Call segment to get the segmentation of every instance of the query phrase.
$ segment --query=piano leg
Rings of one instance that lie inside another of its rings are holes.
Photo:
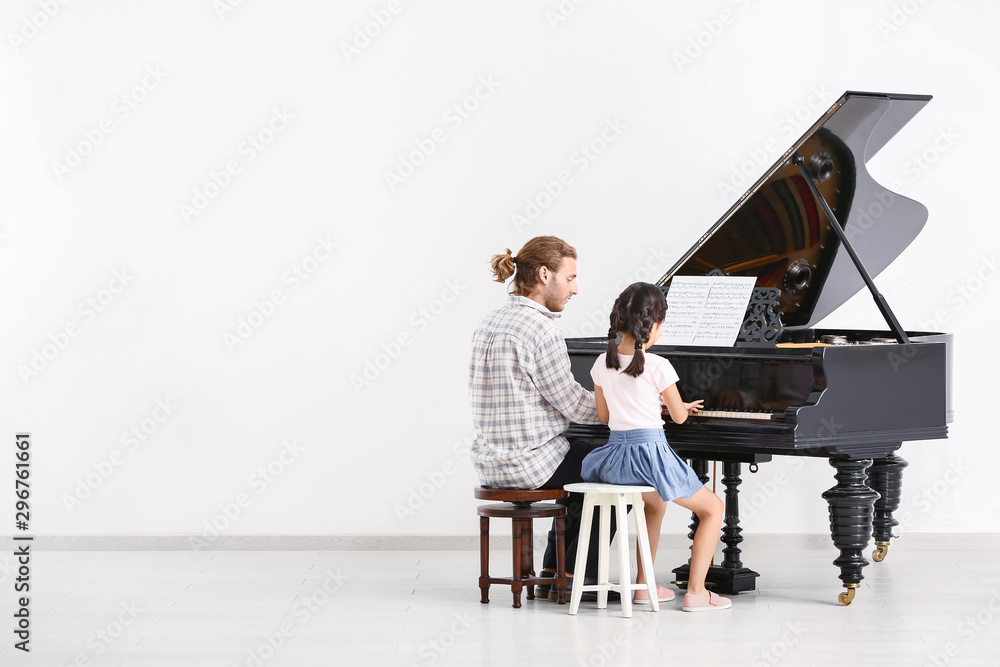
[[[901,486],[903,469],[908,466],[908,462],[891,452],[887,457],[874,460],[868,472],[870,486],[881,495],[874,505],[873,532],[876,548],[872,555],[873,560],[880,563],[886,556],[892,535],[892,529],[900,523],[893,518],[893,512],[899,507],[901,498]]]
[[[867,548],[872,531],[873,507],[880,495],[867,485],[866,470],[873,464],[871,459],[854,460],[843,458],[830,458],[830,463],[836,470],[837,485],[822,494],[829,504],[832,539],[836,548],[840,550],[840,556],[832,562],[841,570],[840,577],[847,591],[840,594],[838,599],[841,605],[850,605],[863,577],[862,571],[869,563],[861,554]]]
[[[712,568],[719,571],[709,575],[726,582],[725,591],[731,593],[736,593],[755,590],[758,573],[743,566],[739,545],[743,540],[741,533],[738,495],[741,482],[741,462],[723,462],[723,481],[725,488],[725,520],[721,539],[727,545],[723,550],[724,558],[721,566]]]
[[[741,483],[741,462],[723,462],[723,483],[726,488],[725,509],[725,521],[721,539],[727,546],[723,549],[724,559],[721,565],[711,565],[706,577],[706,584],[718,593],[734,594],[755,590],[758,573],[743,566],[739,544],[743,541],[739,518],[738,488]],[[677,584],[682,588],[686,588],[690,565],[684,565],[673,570],[676,576]],[[703,483],[708,482],[707,461],[693,461],[692,466]],[[697,515],[692,514],[691,531],[688,538],[692,540],[698,524]]]
[[[741,535],[742,529],[739,524],[739,512],[738,495],[741,482],[741,464],[737,462],[723,462],[724,475],[722,480],[725,487],[725,519],[722,540],[727,546],[723,550],[724,557],[723,566],[735,569],[742,568],[741,551],[738,545],[744,540]]]

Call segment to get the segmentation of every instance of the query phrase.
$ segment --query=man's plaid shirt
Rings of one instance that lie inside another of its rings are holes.
[[[474,332],[469,373],[469,391],[476,434],[471,456],[483,485],[535,489],[548,480],[565,457],[570,445],[563,435],[570,423],[598,424],[594,394],[581,386],[573,377],[564,338],[554,321],[559,315],[526,297],[510,295],[505,306],[489,314]]]

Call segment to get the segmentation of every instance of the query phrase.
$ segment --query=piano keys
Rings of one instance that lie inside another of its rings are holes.
[[[739,410],[701,410],[688,418],[694,420],[699,420],[708,418],[725,419],[773,420],[780,419],[780,416],[776,413],[769,411]],[[698,424],[698,421],[693,422]]]
[[[845,590],[838,598],[842,605],[851,604],[868,562],[862,555],[874,537],[876,562],[886,557],[900,500],[902,473],[907,463],[894,453],[907,441],[944,439],[951,420],[951,334],[903,330],[872,280],[912,242],[927,220],[927,208],[876,183],[864,166],[929,100],[930,96],[847,92],[796,142],[658,282],[668,297],[673,276],[718,274],[756,277],[756,287],[741,334],[733,348],[653,345],[650,351],[669,359],[680,377],[678,385],[683,401],[703,400],[704,409],[681,426],[665,420],[666,438],[681,457],[689,459],[703,481],[707,481],[707,461],[722,461],[726,491],[725,560],[708,574],[717,591],[733,594],[754,589],[757,573],[742,565],[738,502],[743,463],[755,468],[778,455],[826,457],[835,469],[836,484],[822,495],[829,503],[831,536],[840,555],[835,561]],[[886,329],[819,329],[814,326],[860,290],[869,289],[885,320]],[[592,387],[589,371],[596,357],[606,349],[606,339],[567,339],[574,375],[583,386]],[[568,436],[605,443],[607,427],[573,424]],[[674,570],[683,580],[687,565]]]

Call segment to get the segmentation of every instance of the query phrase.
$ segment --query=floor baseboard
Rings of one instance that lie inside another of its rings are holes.
[[[192,550],[213,551],[217,550],[276,551],[478,551],[480,537],[471,535],[294,535],[214,536],[192,535],[118,535],[114,536],[35,536],[33,542],[34,551],[175,551]],[[937,550],[1000,551],[1000,533],[909,533],[892,541],[893,548],[920,551]],[[745,534],[741,549],[748,552],[758,545],[795,549],[833,549],[829,534]],[[687,548],[690,543],[685,535],[663,534],[659,546],[665,549]],[[510,535],[491,535],[491,550],[510,550]],[[547,538],[544,533],[533,535],[536,548],[543,549]]]

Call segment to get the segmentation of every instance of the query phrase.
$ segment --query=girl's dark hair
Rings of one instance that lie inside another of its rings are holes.
[[[628,333],[635,338],[637,347],[631,363],[623,372],[636,378],[644,371],[644,354],[641,346],[648,341],[651,330],[654,325],[664,321],[667,308],[666,300],[660,288],[648,283],[637,282],[626,288],[615,301],[610,317],[609,339],[605,365],[610,369],[620,369],[620,362],[615,338],[618,333]]]
[[[556,273],[564,257],[577,258],[577,253],[574,247],[554,236],[539,236],[531,239],[521,248],[516,257],[512,255],[510,249],[506,249],[504,254],[495,254],[490,261],[495,281],[503,283],[513,275],[513,295],[527,296],[538,281],[538,270],[543,266]]]

